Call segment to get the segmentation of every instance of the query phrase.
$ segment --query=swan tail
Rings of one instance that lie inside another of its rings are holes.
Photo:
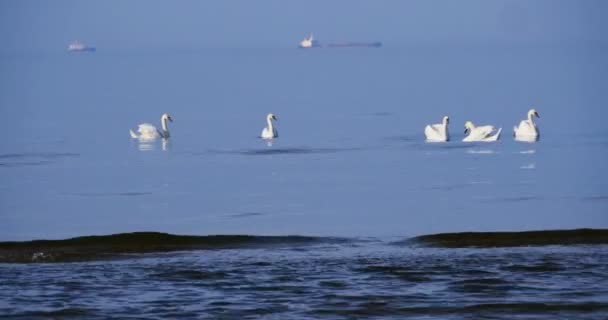
[[[496,131],[498,132],[494,135],[494,137],[493,141],[498,141],[500,139],[500,135],[502,130],[502,128],[500,128]]]
[[[129,131],[131,138],[136,139],[138,138],[137,134],[131,130],[129,130]]]

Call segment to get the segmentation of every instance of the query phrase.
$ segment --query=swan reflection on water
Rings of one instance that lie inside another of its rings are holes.
[[[156,150],[157,146],[157,141],[159,140],[153,139],[138,139],[136,140],[137,142],[139,151],[152,151]],[[162,152],[163,151],[167,151],[170,147],[170,139],[166,139],[162,138],[164,139],[160,139]]]
[[[272,147],[274,142],[274,139],[263,139],[263,140],[266,144],[267,147]]]

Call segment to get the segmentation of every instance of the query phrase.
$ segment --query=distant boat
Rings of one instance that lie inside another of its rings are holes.
[[[325,44],[324,47],[329,48],[357,47],[377,48],[382,47],[382,42],[340,42],[338,43],[333,43]],[[311,33],[310,36],[306,38],[299,43],[299,48],[317,48],[322,47],[318,41],[314,39]]]
[[[301,41],[299,45],[300,48],[309,48],[320,47],[320,45],[316,39],[315,41],[312,34],[310,34],[310,36]]]
[[[78,41],[72,41],[68,46],[67,51],[70,52],[91,52],[96,51],[96,48],[94,47],[88,46]]]

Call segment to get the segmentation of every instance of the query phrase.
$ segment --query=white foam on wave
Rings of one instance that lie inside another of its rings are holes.
[[[470,181],[469,184],[474,185],[487,185],[492,184],[495,182],[489,181]]]
[[[472,154],[493,154],[497,153],[493,150],[486,149],[483,149],[479,150],[467,150],[467,153]]]
[[[520,167],[520,169],[535,169],[536,167],[535,163],[531,163]]]
[[[532,150],[526,150],[518,152],[521,154],[535,154],[536,152],[536,150],[534,149],[530,149]]]

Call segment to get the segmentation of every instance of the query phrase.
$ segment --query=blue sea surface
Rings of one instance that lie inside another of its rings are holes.
[[[557,236],[543,246],[521,235],[520,247],[495,248],[492,236],[480,247],[429,247],[401,241],[413,236],[445,232],[608,228],[608,94],[608,48],[603,41],[572,41],[576,28],[561,41],[422,41],[411,43],[384,41],[382,48],[319,48],[304,50],[280,43],[267,45],[272,36],[261,36],[259,45],[238,44],[198,46],[185,47],[169,41],[160,47],[134,45],[99,46],[94,53],[66,53],[63,49],[32,47],[33,38],[25,37],[19,50],[0,48],[0,107],[2,118],[0,146],[0,318],[38,319],[181,318],[351,319],[356,318],[411,319],[606,319],[608,312],[608,247],[600,242],[560,242]],[[61,247],[45,247],[39,242],[20,244],[6,242],[139,232],[150,231],[184,235],[249,235],[250,243],[228,236],[218,246],[171,248],[140,245],[137,239],[160,236],[156,233],[74,240]],[[129,132],[145,121],[159,126],[164,112],[171,114],[170,139],[142,142],[130,138]],[[539,111],[540,140],[532,144],[513,141],[513,129],[532,107]],[[501,141],[493,143],[464,143],[464,122],[502,127]],[[426,143],[422,132],[427,124],[439,123],[444,115],[449,115],[451,139],[446,143]],[[276,114],[279,138],[269,144],[259,138],[268,112]],[[60,6],[48,10],[53,20],[64,14]],[[150,27],[149,15],[134,20]],[[39,20],[32,20],[32,30],[43,30]],[[185,17],[175,27],[184,27],[191,18]],[[229,39],[234,29],[220,31]],[[118,17],[130,11],[115,10]],[[388,22],[400,15],[386,15]]]
[[[606,47],[476,45],[399,47],[386,46],[380,49],[344,48],[301,50],[293,48],[218,48],[194,50],[99,50],[95,53],[35,52],[3,55],[0,102],[4,117],[0,147],[0,240],[21,240],[140,231],[157,231],[181,234],[221,234],[355,236],[411,236],[435,232],[521,230],[590,227],[607,227],[608,197],[608,130],[605,126],[607,72]],[[140,143],[129,138],[128,131],[144,121],[159,125],[162,112],[173,115],[168,142]],[[504,128],[498,143],[462,143],[464,124],[466,120]],[[534,143],[513,142],[512,130],[533,106],[539,111],[540,142]],[[424,141],[423,129],[426,124],[440,122],[443,115],[450,115],[451,142],[430,145]],[[258,137],[269,112],[277,114],[280,137],[270,146]]]

